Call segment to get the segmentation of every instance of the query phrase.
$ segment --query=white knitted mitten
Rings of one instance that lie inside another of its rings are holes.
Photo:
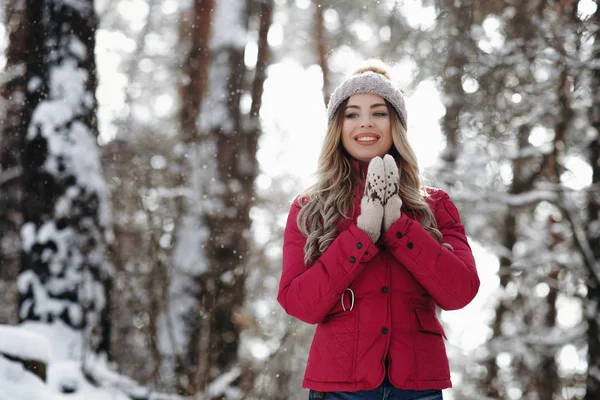
[[[364,195],[361,201],[361,213],[357,219],[357,226],[371,238],[374,244],[378,240],[381,233],[382,222],[384,213],[383,204],[385,192],[385,173],[383,160],[379,157],[375,157],[369,163],[365,185]]]
[[[392,155],[386,154],[383,160],[385,171],[386,188],[385,190],[384,207],[383,228],[386,232],[390,227],[390,226],[400,218],[401,214],[402,201],[398,194],[399,182],[399,173],[397,165]]]

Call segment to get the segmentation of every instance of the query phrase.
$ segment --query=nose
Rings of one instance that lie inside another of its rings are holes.
[[[366,115],[362,117],[360,125],[362,127],[368,127],[372,126],[372,123],[371,119],[369,115]]]

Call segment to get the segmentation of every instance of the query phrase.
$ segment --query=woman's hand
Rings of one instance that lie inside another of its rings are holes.
[[[384,204],[383,229],[386,232],[390,227],[390,226],[400,218],[401,214],[402,201],[399,196],[398,192],[399,184],[399,173],[397,165],[394,159],[391,155],[387,154],[384,157],[383,161],[385,172],[386,187],[385,191]]]
[[[370,161],[366,178],[364,194],[361,203],[361,213],[357,219],[357,226],[371,238],[374,244],[379,239],[383,220],[384,210],[384,201],[386,186],[384,162],[380,157],[375,157]]]

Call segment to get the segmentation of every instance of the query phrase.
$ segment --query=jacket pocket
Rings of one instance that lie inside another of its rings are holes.
[[[422,309],[416,308],[415,311],[419,324],[422,330],[428,332],[435,333],[447,339],[446,335],[443,328],[441,324],[434,313],[429,310]]]
[[[323,323],[327,323],[331,322],[331,321],[341,317],[348,316],[355,311],[345,311],[341,310],[328,314],[322,322]]]
[[[430,310],[415,308],[414,311],[418,324],[418,331],[414,333],[414,346],[416,370],[416,380],[427,381],[442,381],[450,379],[449,365],[444,342],[445,334],[443,329],[434,312]]]

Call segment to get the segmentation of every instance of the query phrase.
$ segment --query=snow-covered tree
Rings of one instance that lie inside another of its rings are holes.
[[[24,221],[21,231],[22,249],[21,271],[18,278],[19,301],[19,319],[35,329],[47,332],[49,326],[62,332],[63,353],[57,357],[81,359],[85,350],[108,355],[110,324],[107,305],[110,291],[112,268],[106,257],[110,242],[110,213],[107,188],[103,177],[97,141],[96,101],[95,94],[97,83],[94,49],[97,20],[92,0],[65,1],[61,0],[29,0],[26,4],[28,25],[26,78],[27,88],[23,113],[25,131],[22,151],[23,171],[23,192],[22,209]]]
[[[20,206],[21,192],[21,157],[20,153],[23,131],[23,123],[22,114],[26,83],[24,74],[27,55],[27,48],[25,42],[27,35],[25,0],[7,0],[4,5],[3,15],[7,32],[8,45],[5,52],[6,58],[6,64],[0,78],[0,301],[4,306],[0,311],[0,323],[17,322],[17,294],[15,282],[19,267],[20,256],[19,229],[22,223]]]
[[[441,58],[450,60],[455,53],[461,61],[462,75],[451,85],[446,84],[446,77],[457,73],[456,63],[431,63],[444,79],[444,94],[448,100],[442,126],[447,138],[446,159],[455,160],[452,172],[438,167],[434,176],[453,188],[451,193],[460,205],[467,204],[462,215],[468,232],[497,255],[500,261],[500,290],[490,298],[490,304],[496,304],[491,325],[492,337],[469,363],[460,361],[462,383],[453,391],[469,398],[508,398],[519,393],[525,398],[547,398],[559,393],[561,386],[581,386],[577,373],[561,371],[556,359],[565,344],[583,346],[581,330],[574,329],[567,332],[557,321],[557,304],[566,301],[579,302],[576,287],[583,271],[573,241],[573,230],[564,210],[564,203],[570,204],[576,196],[559,197],[564,190],[565,161],[581,152],[582,134],[581,101],[587,94],[578,83],[582,81],[581,54],[582,27],[576,13],[577,2],[562,2],[555,4],[540,2],[469,3],[462,1],[439,5],[438,27],[431,34],[438,39]],[[468,13],[460,16],[463,6],[468,6]]]

